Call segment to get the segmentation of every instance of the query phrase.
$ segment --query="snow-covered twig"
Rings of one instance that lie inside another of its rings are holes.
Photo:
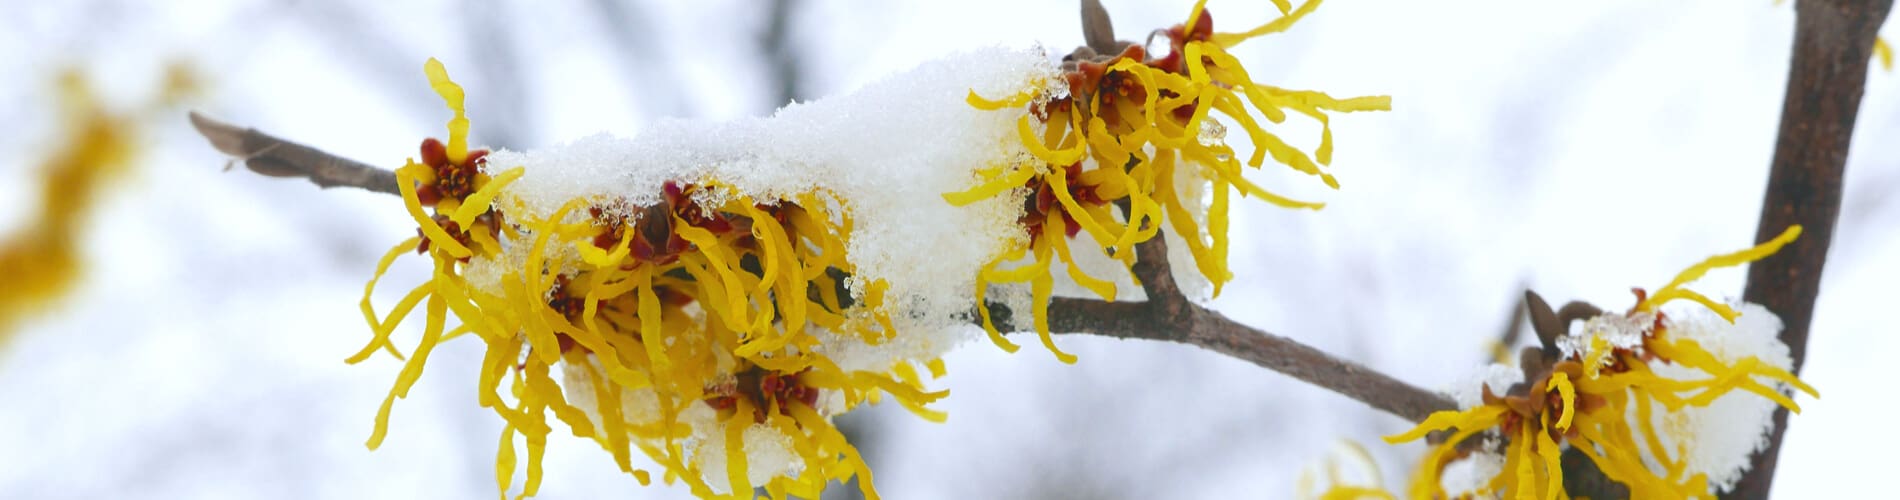
[[[1080,298],[1055,298],[1049,308],[1051,329],[1057,332],[1095,335],[1125,339],[1161,340],[1198,346],[1267,368],[1339,393],[1386,412],[1416,422],[1437,411],[1457,408],[1452,399],[1285,337],[1247,326],[1189,300],[1178,288],[1168,264],[1165,239],[1156,238],[1138,245],[1135,269],[1149,302],[1110,302]],[[254,172],[277,177],[304,177],[323,187],[345,186],[396,194],[393,173],[253,130],[226,124],[192,113],[192,122],[219,150],[245,160]],[[1002,319],[1016,317],[1004,305],[990,304],[995,317],[1014,331],[1024,329]]]

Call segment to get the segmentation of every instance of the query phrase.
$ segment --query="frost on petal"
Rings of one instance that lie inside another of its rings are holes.
[[[1653,313],[1639,311],[1631,314],[1604,314],[1585,320],[1577,330],[1558,339],[1557,344],[1563,356],[1580,358],[1586,356],[1606,357],[1610,355],[1611,350],[1592,346],[1601,341],[1606,347],[1641,351],[1644,338],[1650,334],[1655,318]]]

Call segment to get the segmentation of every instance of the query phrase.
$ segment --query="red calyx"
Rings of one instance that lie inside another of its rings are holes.
[[[1018,220],[1030,234],[1032,244],[1041,236],[1043,228],[1049,217],[1060,215],[1065,221],[1065,237],[1074,238],[1082,228],[1072,214],[1060,207],[1058,198],[1051,185],[1038,178],[1034,180],[1028,185],[1032,190],[1031,196],[1025,200],[1024,215]],[[1081,164],[1077,162],[1064,168],[1070,196],[1080,205],[1100,205],[1106,203],[1097,193],[1095,186],[1081,184],[1077,180],[1081,174]]]
[[[447,158],[445,145],[437,139],[433,138],[425,138],[419,147],[422,164],[438,168],[449,163]]]
[[[427,184],[419,187],[416,193],[419,201],[422,205],[433,206],[442,199],[441,190],[434,184]]]
[[[755,422],[763,423],[767,416],[766,411],[776,401],[780,414],[789,415],[791,402],[801,403],[809,407],[815,407],[818,395],[817,389],[802,384],[799,380],[800,374],[782,374],[755,367],[736,373],[733,381],[708,388],[709,397],[703,400],[708,406],[721,411],[734,408],[739,398],[744,397],[753,405]]]
[[[1213,22],[1210,11],[1204,7],[1200,13],[1199,18],[1196,20],[1193,32],[1189,36],[1189,41],[1205,41],[1210,39],[1213,32]]]

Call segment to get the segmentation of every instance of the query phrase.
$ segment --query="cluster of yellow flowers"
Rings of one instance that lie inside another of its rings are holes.
[[[983,268],[976,286],[976,300],[981,304],[991,283],[1029,282],[1034,296],[1034,327],[1043,342],[1061,361],[1074,363],[1075,357],[1057,350],[1051,341],[1046,307],[1053,294],[1056,258],[1067,265],[1067,276],[1106,301],[1117,297],[1116,283],[1087,274],[1076,263],[1067,240],[1084,231],[1103,252],[1132,270],[1135,246],[1158,236],[1164,220],[1185,242],[1200,272],[1212,283],[1215,296],[1232,275],[1227,266],[1230,192],[1256,197],[1287,208],[1319,209],[1323,203],[1296,201],[1265,190],[1242,176],[1241,156],[1221,140],[1225,127],[1209,115],[1218,111],[1245,130],[1254,149],[1244,162],[1258,169],[1268,157],[1297,171],[1319,177],[1332,189],[1339,184],[1324,168],[1332,162],[1332,136],[1327,112],[1389,110],[1388,95],[1338,99],[1320,92],[1288,89],[1257,83],[1227,50],[1251,38],[1282,32],[1318,7],[1320,0],[1311,0],[1294,9],[1284,0],[1275,2],[1284,16],[1242,33],[1216,33],[1204,0],[1196,3],[1186,22],[1166,30],[1170,52],[1153,58],[1141,45],[1127,44],[1121,53],[1070,61],[1058,91],[1034,89],[996,101],[971,92],[967,100],[981,110],[1026,107],[1029,111],[1017,124],[1018,137],[1034,158],[995,168],[979,186],[943,197],[959,205],[999,196],[1023,197],[1024,213],[1020,221],[1028,236]],[[1249,106],[1274,123],[1285,121],[1288,111],[1310,116],[1323,126],[1319,145],[1311,156],[1269,132],[1252,116]],[[1009,352],[1017,349],[994,325],[986,307],[978,308],[991,341]],[[1201,188],[1212,183],[1211,199],[1204,209],[1198,202]],[[1000,267],[1033,255],[1033,263],[1010,269]],[[1110,206],[1121,205],[1119,217]]]
[[[853,201],[821,188],[762,199],[713,177],[670,179],[650,202],[594,195],[571,198],[552,212],[508,188],[524,176],[524,167],[498,168],[485,150],[470,150],[461,89],[433,59],[424,67],[432,86],[454,113],[447,141],[425,140],[418,156],[396,171],[398,189],[420,233],[387,253],[366,288],[361,308],[375,336],[350,362],[362,362],[381,350],[403,360],[390,336],[420,306],[427,324],[378,414],[369,447],[381,445],[392,405],[414,386],[435,344],[467,334],[485,342],[480,402],[505,420],[495,472],[504,496],[513,487],[518,437],[527,443],[525,497],[538,490],[551,413],[577,436],[593,439],[644,484],[652,478],[630,461],[635,448],[664,468],[664,480],[684,482],[696,495],[749,497],[758,487],[775,497],[816,497],[827,482],[856,478],[867,498],[877,498],[866,463],[828,417],[886,396],[928,420],[945,419],[927,406],[948,392],[926,390],[922,373],[943,375],[941,359],[899,359],[884,370],[845,369],[825,352],[825,336],[846,336],[873,346],[897,338],[885,281],[858,276],[850,254]],[[1220,142],[1222,126],[1208,115],[1216,110],[1242,126],[1257,149],[1247,162],[1256,168],[1268,157],[1338,186],[1322,168],[1332,159],[1330,127],[1311,156],[1264,130],[1246,106],[1279,123],[1292,110],[1327,124],[1326,112],[1387,109],[1388,97],[1342,98],[1257,84],[1225,49],[1252,37],[1283,31],[1320,4],[1315,0],[1294,10],[1280,1],[1283,18],[1242,34],[1215,34],[1203,5],[1196,4],[1187,22],[1168,31],[1172,54],[1151,59],[1135,45],[1111,58],[1081,61],[1063,75],[1068,92],[1057,97],[1046,80],[1005,101],[989,101],[971,92],[967,102],[983,110],[1030,107],[1015,129],[1034,160],[995,168],[983,186],[943,197],[957,207],[999,196],[1026,196],[1020,223],[1029,233],[979,271],[976,301],[981,304],[988,283],[1031,282],[1037,304],[1035,328],[1063,361],[1074,361],[1050,342],[1045,308],[1053,290],[1052,254],[1060,256],[1077,282],[1112,301],[1114,284],[1089,276],[1074,265],[1067,240],[1085,230],[1111,256],[1132,266],[1133,246],[1157,236],[1164,218],[1185,237],[1201,271],[1216,284],[1225,283],[1229,189],[1291,207],[1319,208],[1275,195],[1244,179],[1234,149]],[[400,256],[412,250],[430,257],[433,274],[380,315],[369,301],[380,278]],[[1212,182],[1213,204],[1199,214],[1198,190]],[[1036,263],[1009,271],[997,267],[1032,254]],[[991,338],[1014,351],[993,326],[981,307]],[[1122,202],[1128,215],[1119,221],[1108,206]],[[1195,193],[1177,192],[1178,177]]]
[[[1783,384],[1818,397],[1816,391],[1786,370],[1755,356],[1718,356],[1696,340],[1672,332],[1660,307],[1670,301],[1685,300],[1701,305],[1731,324],[1739,317],[1735,309],[1684,287],[1714,268],[1740,265],[1769,256],[1801,234],[1795,225],[1773,240],[1740,252],[1712,257],[1685,270],[1669,283],[1646,297],[1639,288],[1637,304],[1624,314],[1609,313],[1591,320],[1583,333],[1563,337],[1563,354],[1548,362],[1543,372],[1501,396],[1484,387],[1483,404],[1463,410],[1435,413],[1412,430],[1386,439],[1393,444],[1418,439],[1434,432],[1451,432],[1450,437],[1432,448],[1411,482],[1408,496],[1415,498],[1446,498],[1439,476],[1447,463],[1471,451],[1466,440],[1494,430],[1505,442],[1503,469],[1472,494],[1520,498],[1557,498],[1565,496],[1560,455],[1565,444],[1587,456],[1611,479],[1628,486],[1633,498],[1677,498],[1712,497],[1711,481],[1704,473],[1690,473],[1689,443],[1656,426],[1656,416],[1707,406],[1737,390],[1755,394],[1798,413],[1800,407],[1778,387]],[[1707,376],[1688,380],[1677,374],[1686,370]]]
[[[376,417],[372,449],[383,440],[391,407],[418,380],[432,348],[444,340],[471,334],[487,345],[480,376],[481,402],[505,420],[496,465],[497,483],[505,497],[517,471],[517,438],[526,442],[524,497],[537,492],[552,414],[577,436],[594,440],[644,485],[652,478],[632,463],[635,448],[665,469],[663,481],[684,483],[701,497],[817,496],[828,482],[857,479],[867,498],[877,498],[870,469],[828,418],[886,397],[935,422],[946,415],[927,406],[948,393],[926,389],[923,373],[943,375],[941,358],[899,359],[885,368],[848,368],[826,353],[826,339],[844,336],[871,346],[899,339],[887,281],[860,276],[851,256],[853,201],[821,187],[762,197],[712,175],[667,180],[646,202],[599,194],[574,197],[552,210],[507,189],[524,175],[523,167],[496,169],[486,151],[469,149],[462,90],[433,59],[425,68],[431,84],[454,113],[446,142],[429,139],[395,177],[420,234],[389,251],[366,288],[361,309],[376,335],[350,362],[361,362],[380,350],[404,360],[390,336],[420,306],[427,325]],[[1010,96],[989,99],[972,89],[964,101],[981,111],[1021,113],[1010,140],[1028,153],[983,168],[974,187],[941,195],[953,207],[1001,201],[1022,208],[1000,252],[980,254],[974,297],[983,328],[994,343],[1011,353],[1018,349],[994,324],[985,300],[993,284],[1026,283],[1031,293],[1034,331],[1058,360],[1076,361],[1052,342],[1048,312],[1060,264],[1075,284],[1106,301],[1118,299],[1117,282],[1083,270],[1070,240],[1080,237],[1133,276],[1136,246],[1162,235],[1164,226],[1178,236],[1215,296],[1233,276],[1227,265],[1230,203],[1234,193],[1289,208],[1321,209],[1322,203],[1293,200],[1266,190],[1242,175],[1271,159],[1333,187],[1331,113],[1390,109],[1389,96],[1344,98],[1256,83],[1228,49],[1252,38],[1287,30],[1321,3],[1274,1],[1283,16],[1243,33],[1216,33],[1204,0],[1195,4],[1186,21],[1165,31],[1166,54],[1125,42],[1111,55],[1079,50],[1056,72]],[[1502,471],[1470,493],[1528,498],[1565,496],[1560,452],[1569,445],[1640,497],[1705,497],[1719,481],[1693,469],[1682,439],[1658,429],[1655,417],[1704,406],[1740,389],[1799,411],[1782,385],[1816,393],[1786,370],[1752,356],[1718,356],[1692,338],[1672,332],[1660,306],[1679,299],[1697,303],[1732,324],[1739,312],[1684,287],[1710,270],[1761,259],[1800,235],[1798,225],[1768,243],[1693,266],[1622,314],[1606,314],[1528,372],[1530,379],[1465,410],[1436,413],[1411,431],[1387,438],[1394,444],[1445,431],[1414,477],[1408,497],[1443,498],[1443,468],[1477,449],[1466,442],[1483,433],[1501,443]],[[429,256],[435,271],[382,315],[369,298],[393,261],[411,250]],[[1319,144],[1310,154],[1268,131],[1260,119],[1280,124],[1294,112],[1321,124]],[[1330,473],[1326,498],[1387,498],[1374,486],[1356,487]],[[1249,152],[1227,145],[1221,117],[1245,131]]]
[[[577,198],[546,217],[537,217],[503,189],[523,174],[521,167],[493,172],[486,151],[468,149],[462,90],[433,59],[425,67],[432,85],[454,113],[447,142],[423,141],[419,157],[396,171],[402,197],[421,234],[391,249],[366,288],[362,306],[376,337],[349,361],[360,362],[381,349],[399,357],[389,335],[420,304],[426,315],[425,332],[380,410],[368,445],[375,449],[384,437],[391,405],[417,381],[432,347],[445,340],[471,333],[487,345],[481,373],[481,402],[507,421],[500,443],[496,478],[505,495],[515,472],[515,435],[524,436],[528,455],[522,497],[536,493],[551,412],[578,436],[593,439],[644,484],[651,478],[629,460],[634,447],[665,468],[666,481],[682,480],[696,495],[749,497],[758,486],[780,499],[792,494],[814,499],[827,481],[857,478],[867,498],[876,498],[870,472],[856,450],[828,420],[828,415],[887,395],[926,418],[941,421],[945,415],[925,407],[948,391],[927,392],[919,368],[941,377],[941,360],[897,364],[885,373],[843,370],[816,350],[819,331],[858,336],[868,343],[884,342],[896,334],[885,309],[882,282],[867,283],[855,299],[843,282],[854,270],[845,250],[853,229],[846,203],[816,191],[790,199],[756,200],[711,181],[666,183],[661,204],[636,207],[625,200]],[[411,290],[385,315],[376,314],[368,297],[395,259],[410,250],[428,255],[435,265],[432,278]],[[795,459],[755,473],[748,470],[747,448],[774,442]],[[494,283],[472,283],[468,271],[482,267],[502,269]],[[549,374],[558,362],[567,373],[565,385]],[[511,399],[498,394],[506,380]],[[461,324],[447,327],[450,312]]]

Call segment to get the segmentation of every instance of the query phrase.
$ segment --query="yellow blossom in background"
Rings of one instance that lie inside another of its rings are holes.
[[[1258,169],[1268,157],[1299,172],[1319,177],[1335,190],[1339,184],[1325,168],[1331,163],[1333,145],[1328,112],[1389,110],[1389,96],[1337,98],[1315,91],[1287,89],[1254,82],[1229,49],[1251,38],[1282,32],[1318,7],[1320,0],[1311,0],[1294,9],[1286,1],[1275,1],[1283,17],[1241,33],[1216,33],[1204,0],[1193,5],[1186,22],[1164,31],[1171,50],[1165,54],[1149,54],[1139,45],[1127,44],[1122,52],[1069,60],[1057,91],[1040,87],[998,100],[970,92],[968,103],[983,110],[1029,109],[1017,124],[1018,139],[1033,156],[1021,163],[996,166],[975,188],[943,195],[949,203],[961,205],[1000,196],[1023,197],[1025,237],[981,270],[975,296],[980,306],[991,283],[1028,283],[1034,297],[1034,326],[1043,344],[1065,363],[1076,358],[1057,349],[1051,340],[1046,310],[1059,266],[1079,285],[1108,301],[1118,296],[1115,283],[1084,272],[1073,259],[1070,239],[1085,232],[1092,247],[1132,268],[1135,246],[1156,237],[1164,223],[1183,239],[1200,273],[1212,283],[1215,296],[1232,275],[1227,266],[1230,196],[1234,193],[1290,208],[1319,209],[1324,204],[1290,199],[1266,190],[1243,176],[1242,163]],[[1264,128],[1254,114],[1279,124],[1292,112],[1317,120],[1322,128],[1318,147],[1309,155]],[[1244,155],[1222,141],[1227,129],[1214,115],[1223,116],[1245,132],[1254,150]],[[996,330],[985,307],[977,308],[992,341],[1012,353],[1017,347]],[[1211,184],[1211,199],[1203,208],[1200,191]],[[1034,262],[1010,269],[1004,265],[1027,258]]]
[[[424,67],[433,87],[453,112],[448,141],[424,140],[419,156],[395,172],[405,205],[421,234],[397,245],[380,261],[361,305],[375,336],[350,362],[364,361],[380,350],[402,358],[390,338],[400,322],[422,306],[425,320],[422,336],[377,415],[369,447],[381,445],[392,405],[417,381],[435,344],[468,335],[485,343],[480,402],[507,422],[499,441],[496,468],[498,486],[505,497],[518,467],[517,437],[526,444],[524,498],[538,491],[551,414],[575,436],[593,440],[644,484],[651,474],[633,467],[635,449],[663,467],[663,481],[681,481],[700,497],[750,497],[757,487],[774,496],[816,498],[827,482],[857,479],[866,498],[877,498],[870,471],[859,453],[830,422],[830,416],[887,397],[926,419],[941,421],[946,415],[925,407],[948,392],[925,390],[923,375],[942,376],[941,360],[899,361],[884,371],[844,370],[820,349],[822,335],[847,335],[874,346],[898,335],[887,313],[883,281],[858,282],[848,248],[853,232],[850,205],[819,188],[787,197],[755,198],[714,178],[669,180],[651,205],[600,197],[578,197],[544,213],[509,188],[523,173],[522,167],[496,168],[486,151],[468,149],[462,90],[435,59]],[[410,250],[429,256],[435,272],[383,314],[369,300],[383,272]]]
[[[1342,441],[1338,449],[1324,460],[1318,469],[1323,472],[1317,473],[1310,467],[1301,474],[1298,480],[1295,498],[1315,500],[1392,500],[1396,497],[1384,489],[1381,469],[1362,445],[1352,441]],[[1341,462],[1356,466],[1357,473],[1342,470]]]
[[[1684,287],[1713,269],[1740,265],[1767,257],[1800,235],[1800,226],[1793,226],[1776,238],[1747,250],[1711,258],[1688,268],[1650,296],[1638,291],[1638,303],[1626,313],[1608,313],[1587,321],[1582,332],[1558,339],[1563,354],[1542,374],[1498,396],[1485,386],[1482,404],[1460,411],[1437,412],[1408,432],[1386,438],[1392,444],[1418,439],[1432,432],[1449,431],[1451,437],[1433,446],[1412,481],[1407,494],[1413,498],[1444,498],[1441,477],[1446,464],[1469,453],[1467,440],[1484,432],[1503,440],[1503,469],[1472,493],[1517,498],[1565,498],[1561,455],[1566,446],[1590,458],[1606,476],[1629,487],[1633,498],[1711,498],[1734,479],[1734,471],[1693,471],[1693,448],[1708,445],[1696,439],[1695,422],[1673,417],[1708,406],[1738,390],[1752,393],[1798,413],[1800,408],[1781,388],[1788,386],[1818,397],[1817,392],[1777,363],[1737,349],[1704,344],[1725,342],[1697,331],[1677,332],[1694,325],[1668,317],[1660,307],[1677,299],[1693,302],[1732,326],[1743,313]],[[1747,305],[1747,314],[1767,316],[1753,320],[1779,328],[1778,320],[1759,306]],[[1735,432],[1760,432],[1759,426]],[[1753,436],[1720,436],[1729,440]]]
[[[124,113],[107,110],[79,70],[64,70],[57,79],[57,99],[66,123],[63,142],[41,166],[43,181],[40,187],[38,213],[30,216],[22,230],[0,237],[0,277],[4,277],[6,286],[0,286],[0,347],[4,346],[21,321],[48,305],[75,286],[85,267],[78,246],[86,224],[108,184],[127,173],[137,156],[137,141],[147,116],[195,93],[198,85],[189,67],[180,63],[169,64],[159,93],[147,108]]]
[[[1892,46],[1883,38],[1877,37],[1872,49],[1875,59],[1878,61],[1882,68],[1888,71],[1892,71],[1894,67],[1894,52]]]

